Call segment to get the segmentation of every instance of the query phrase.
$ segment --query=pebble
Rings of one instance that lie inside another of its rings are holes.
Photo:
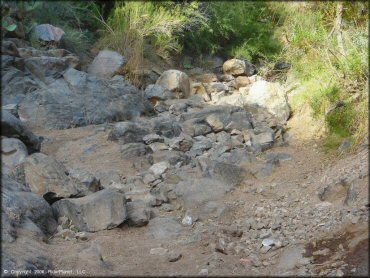
[[[168,253],[167,256],[167,260],[170,262],[175,262],[179,260],[182,256],[182,254],[178,252],[174,251],[172,251]]]
[[[199,275],[208,275],[208,270],[209,269],[205,268],[200,270]]]
[[[161,247],[157,247],[159,248],[154,248],[150,249],[150,254],[153,255],[159,255],[161,256],[167,254],[168,251],[169,250]]]

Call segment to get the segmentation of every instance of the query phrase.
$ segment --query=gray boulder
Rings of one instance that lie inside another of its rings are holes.
[[[35,38],[40,41],[49,42],[59,42],[65,33],[62,29],[49,24],[40,24],[35,27],[33,33],[34,31]]]
[[[13,115],[9,112],[5,110],[2,110],[1,124],[2,134],[7,137],[16,138],[20,139],[23,143],[27,146],[29,153],[38,152],[41,146],[41,139],[33,134],[26,126],[26,125]]]
[[[174,98],[174,96],[172,92],[166,88],[162,87],[161,85],[155,84],[149,84],[144,91],[144,96],[153,103],[158,100],[165,100]]]
[[[156,84],[161,86],[169,90],[174,93],[174,95],[178,98],[188,98],[190,95],[190,82],[189,78],[186,73],[176,70],[168,70],[162,73],[162,74],[157,81]]]
[[[16,237],[16,230],[20,228],[25,223],[28,221],[32,221],[45,235],[51,235],[56,229],[56,223],[50,206],[43,198],[35,194],[31,193],[27,187],[3,175],[2,180],[2,216],[4,217],[2,223],[2,229],[3,239],[6,238],[8,242],[14,241]]]
[[[145,202],[138,200],[139,201],[128,202],[127,204],[128,224],[131,226],[139,227],[147,225],[149,221],[151,212],[150,213],[150,209]]]
[[[115,123],[113,130],[109,133],[108,140],[114,141],[118,141],[122,144],[133,143],[143,142],[143,137],[148,134],[149,134],[149,130],[133,122],[121,122],[116,124]]]
[[[113,51],[105,50],[101,51],[100,51],[91,64],[88,69],[88,73],[96,76],[102,78],[107,79],[113,77],[127,62],[126,58],[125,58],[117,52]]]
[[[123,158],[130,159],[134,159],[138,157],[144,156],[149,153],[152,153],[152,151],[150,147],[142,143],[126,143],[128,144],[124,144],[121,148],[121,153]]]
[[[14,138],[3,138],[1,141],[1,147],[2,151],[1,155],[2,161],[2,168],[3,174],[9,172],[11,168],[15,167],[14,166],[18,165],[27,157],[28,153],[26,146],[19,140]]]
[[[53,211],[56,217],[65,216],[70,219],[75,226],[80,231],[95,232],[100,230],[111,229],[116,227],[126,220],[127,216],[126,207],[125,205],[126,201],[124,195],[115,191],[108,189],[104,189],[95,193],[85,197],[74,199],[63,199],[52,204]]]
[[[148,144],[149,145],[156,142],[162,143],[164,142],[164,138],[161,136],[157,134],[148,134],[143,137],[143,142],[144,140],[145,144]]]
[[[23,161],[22,165],[24,168],[25,183],[29,186],[32,192],[43,197],[51,203],[61,198],[83,196],[92,192],[90,190],[97,190],[97,188],[88,188],[83,184],[71,179],[66,173],[69,173],[64,166],[53,158],[41,153],[36,153],[29,156]]]

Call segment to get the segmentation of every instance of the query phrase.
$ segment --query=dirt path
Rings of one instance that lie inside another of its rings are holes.
[[[291,155],[292,160],[280,162],[271,175],[260,179],[245,180],[241,185],[225,196],[221,203],[226,207],[218,217],[198,221],[186,228],[179,238],[164,240],[153,239],[148,226],[137,228],[129,227],[125,224],[118,228],[89,234],[88,241],[66,241],[60,238],[51,239],[47,249],[55,269],[73,270],[73,275],[119,275],[123,276],[142,275],[196,275],[202,273],[212,275],[270,275],[285,274],[289,275],[326,274],[364,274],[368,269],[366,252],[360,247],[368,237],[367,225],[368,221],[368,166],[368,151],[364,149],[355,154],[341,157],[321,153],[319,142],[293,140],[288,146],[275,148],[267,152],[283,152]],[[59,131],[36,130],[36,133],[46,138],[41,151],[54,157],[70,168],[80,168],[104,175],[100,175],[107,183],[116,174],[123,176],[135,174],[135,165],[121,159],[118,144],[107,141],[107,132],[103,126],[88,126],[88,127]],[[346,196],[338,194],[329,201],[320,201],[318,194],[321,189],[341,178],[346,178],[356,186],[357,196],[355,201],[349,205],[343,205]],[[281,239],[281,243],[266,252],[261,251],[261,241],[269,236],[269,229],[275,238]],[[153,213],[158,216],[173,216],[181,221],[185,211],[177,210],[166,212],[155,206]],[[169,262],[168,252],[177,252],[182,255],[176,262]],[[167,248],[167,255],[151,254]],[[195,235],[200,235],[201,240],[191,240]],[[335,243],[329,243],[340,234],[342,234]],[[303,252],[299,251],[302,246],[307,248]],[[354,254],[361,254],[357,261]]]

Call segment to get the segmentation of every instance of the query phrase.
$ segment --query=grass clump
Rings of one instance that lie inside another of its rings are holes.
[[[190,29],[201,22],[202,18],[201,14],[197,12],[199,5],[195,2],[178,4],[171,2],[160,2],[131,1],[127,2],[117,2],[112,13],[106,21],[100,16],[100,20],[104,27],[103,32],[98,44],[101,48],[106,47],[117,51],[124,55],[128,60],[126,68],[126,72],[135,85],[140,85],[140,80],[136,79],[135,71],[140,68],[144,57],[144,53],[148,54],[153,53],[166,60],[170,59],[171,55],[182,52],[182,46],[179,41],[179,38],[184,31]]]
[[[324,4],[317,1],[317,3],[273,3],[284,6],[283,23],[276,31],[277,36],[286,38],[285,47],[280,56],[292,63],[292,73],[295,79],[300,81],[303,89],[302,93],[293,97],[292,108],[296,108],[306,102],[310,105],[312,112],[312,117],[319,120],[323,119],[326,125],[327,135],[325,142],[326,148],[337,148],[345,138],[350,139],[354,146],[358,145],[363,142],[367,135],[368,125],[368,45],[368,21],[367,17],[368,5],[360,2],[350,3],[344,3],[343,9],[341,31],[343,46],[346,52],[342,53],[338,40],[338,31],[335,24],[337,15],[338,2]]]

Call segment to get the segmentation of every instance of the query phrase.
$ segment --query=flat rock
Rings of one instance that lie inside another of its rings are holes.
[[[171,239],[176,238],[180,235],[183,230],[184,229],[182,225],[172,218],[161,217],[157,217],[155,218],[150,220],[148,225],[149,227],[149,232],[153,235],[155,239]]]
[[[101,78],[105,78],[105,79],[113,77],[127,62],[127,60],[121,55],[117,52],[108,50],[102,50],[104,51],[100,51],[91,64],[88,69],[88,73],[96,76]]]
[[[70,219],[75,226],[79,231],[96,232],[96,231],[115,228],[127,219],[126,205],[125,196],[122,194],[109,189],[104,189],[95,193],[85,197],[74,199],[63,199],[52,204],[53,211],[56,217],[65,216]]]

